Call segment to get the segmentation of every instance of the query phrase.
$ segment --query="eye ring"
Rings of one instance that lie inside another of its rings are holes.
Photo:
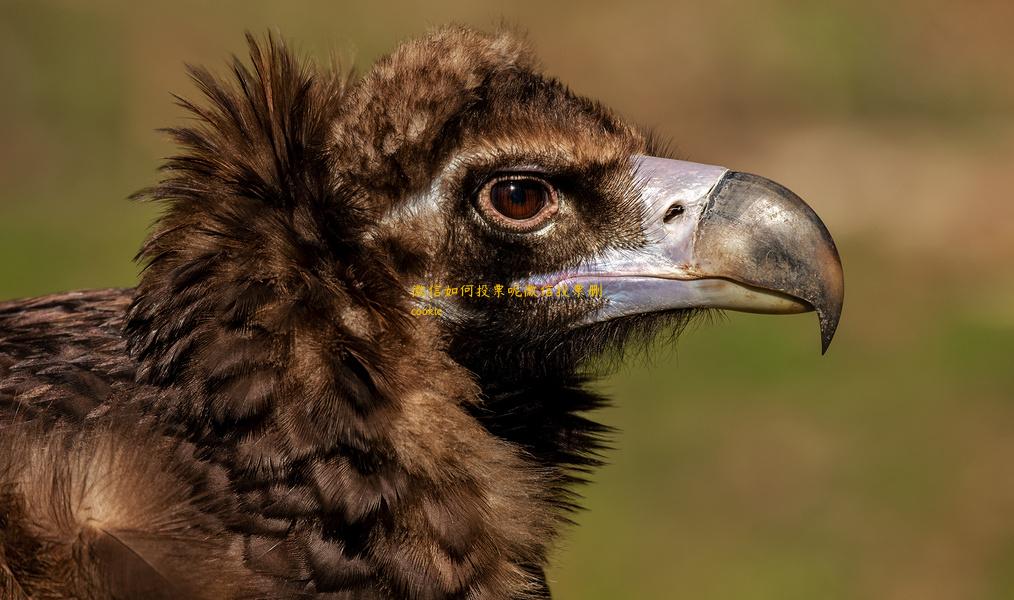
[[[476,204],[479,211],[489,223],[512,232],[525,233],[534,231],[542,227],[559,211],[559,199],[557,189],[543,178],[533,174],[506,174],[493,178],[481,187],[477,195]]]

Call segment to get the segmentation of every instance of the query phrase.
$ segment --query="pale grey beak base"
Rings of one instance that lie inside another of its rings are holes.
[[[841,263],[830,233],[811,208],[791,191],[765,178],[708,165],[644,156],[635,158],[635,168],[642,185],[647,244],[642,249],[609,252],[571,272],[554,274],[554,283],[599,280],[603,285],[605,303],[584,322],[597,322],[633,314],[685,308],[713,308],[762,313],[795,313],[816,310],[820,323],[822,352],[826,352],[836,329],[842,307],[844,288]]]

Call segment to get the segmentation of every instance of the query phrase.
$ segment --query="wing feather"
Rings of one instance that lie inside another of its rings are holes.
[[[242,541],[224,527],[213,506],[198,493],[172,448],[174,442],[134,422],[79,430],[47,429],[31,424],[9,425],[0,429],[0,599],[43,598],[165,598],[274,598],[272,583],[248,570],[243,564]]]

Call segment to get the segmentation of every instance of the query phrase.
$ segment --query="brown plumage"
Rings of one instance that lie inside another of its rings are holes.
[[[596,462],[603,428],[580,415],[603,402],[585,389],[581,368],[586,359],[633,336],[685,323],[688,309],[611,319],[592,327],[567,326],[602,306],[602,300],[495,304],[462,297],[442,301],[442,317],[412,317],[412,285],[427,282],[503,282],[569,267],[614,248],[636,248],[646,242],[631,156],[652,153],[649,139],[602,108],[538,73],[527,47],[510,35],[445,28],[401,47],[356,81],[299,61],[277,41],[250,42],[250,67],[236,61],[227,82],[199,69],[192,73],[206,100],[181,103],[199,118],[196,125],[168,130],[183,150],[165,164],[163,181],[138,196],[161,203],[166,212],[138,255],[146,266],[136,289],[79,292],[0,304],[0,598],[548,598],[543,572],[548,551],[575,502],[571,486]],[[536,171],[574,202],[560,206],[549,240],[491,226],[474,211],[474,190],[507,167]]]

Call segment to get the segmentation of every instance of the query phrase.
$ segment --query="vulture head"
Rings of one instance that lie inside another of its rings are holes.
[[[255,74],[235,66],[241,90],[226,90],[203,70],[194,75],[214,103],[209,110],[186,103],[211,129],[172,131],[192,153],[169,161],[171,177],[150,194],[173,204],[172,214],[161,223],[169,236],[154,235],[141,255],[159,263],[194,231],[177,229],[179,219],[208,217],[254,261],[260,282],[303,276],[336,286],[331,294],[318,290],[332,315],[317,315],[334,324],[356,322],[366,338],[400,327],[427,329],[430,351],[444,352],[482,376],[573,371],[583,360],[639,331],[654,331],[667,322],[683,322],[700,309],[727,309],[759,313],[818,312],[823,352],[829,346],[841,312],[843,281],[839,257],[827,229],[813,211],[791,191],[763,177],[669,158],[652,136],[538,71],[530,49],[513,37],[448,28],[404,45],[351,85],[298,64],[278,45],[253,49]],[[222,262],[221,248],[204,240],[183,256],[187,273]],[[154,268],[144,283],[165,284],[162,268]]]
[[[447,30],[402,48],[376,66],[351,95],[357,108],[333,130],[334,172],[344,184],[364,190],[381,205],[362,242],[391,266],[399,288],[409,291],[410,316],[432,320],[440,349],[478,376],[480,384],[575,371],[590,357],[621,344],[633,333],[650,333],[681,325],[700,309],[728,309],[764,313],[818,312],[823,351],[831,341],[841,308],[842,272],[833,241],[816,214],[792,192],[762,177],[668,158],[650,134],[628,124],[600,104],[571,93],[561,82],[538,73],[529,50],[513,38]]]
[[[345,593],[348,598],[515,598],[548,596],[543,570],[551,543],[576,501],[571,487],[597,462],[604,428],[584,415],[604,401],[586,388],[588,360],[636,336],[679,327],[703,309],[726,309],[762,313],[817,312],[824,351],[832,339],[842,305],[843,274],[834,243],[817,215],[791,191],[763,177],[671,158],[649,134],[539,71],[530,50],[515,37],[450,27],[405,44],[356,79],[300,61],[276,41],[251,42],[250,67],[236,60],[226,81],[200,68],[191,71],[205,101],[180,101],[197,119],[169,132],[183,150],[165,163],[163,180],[139,196],[162,204],[163,214],[139,255],[146,268],[123,307],[123,356],[95,362],[96,378],[130,377],[87,416],[102,421],[133,410],[174,446],[174,452],[135,472],[178,472],[198,493],[187,509],[213,515],[222,528],[202,536],[242,550],[239,569],[277,583],[289,594]],[[189,534],[170,535],[175,563],[156,570],[177,573]],[[119,301],[95,297],[105,319],[115,322]],[[118,336],[102,347],[116,353]],[[154,521],[138,515],[135,529]],[[130,455],[118,467],[145,459]]]

